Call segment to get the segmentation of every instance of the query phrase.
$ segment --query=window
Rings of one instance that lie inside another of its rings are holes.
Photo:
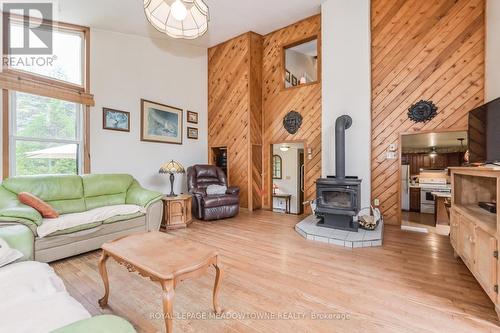
[[[10,69],[19,70],[58,80],[81,86],[83,86],[83,68],[82,64],[84,60],[84,33],[80,31],[59,30],[55,29],[52,32],[53,54],[49,58],[32,61],[26,61],[22,58],[14,59],[10,64]],[[9,40],[12,46],[23,40],[23,28],[22,24],[16,21],[10,21],[10,29]]]
[[[11,175],[58,174],[78,174],[82,169],[83,146],[82,123],[82,105],[71,102],[19,92],[10,92],[10,117],[11,121],[10,130],[10,163]]]
[[[39,21],[35,18],[11,15],[4,18],[7,28],[4,37],[4,53],[8,58],[8,64],[0,74],[4,98],[3,105],[3,122],[8,125],[8,131],[3,132],[3,141],[9,143],[3,146],[3,177],[42,174],[77,174],[90,172],[88,125],[90,106],[94,106],[94,100],[89,88],[89,44],[90,28],[64,23],[48,21]],[[32,54],[26,55],[8,54],[9,46],[16,48],[23,45],[28,22],[40,26],[51,33],[52,39],[51,54]]]
[[[278,155],[273,155],[273,179],[282,179],[282,158]]]

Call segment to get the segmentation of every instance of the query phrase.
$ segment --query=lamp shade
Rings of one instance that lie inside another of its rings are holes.
[[[180,163],[173,160],[165,164],[160,167],[159,172],[161,174],[174,174],[185,173],[185,169],[184,168]]]
[[[144,0],[144,8],[146,16],[151,25],[161,32],[173,38],[191,39],[195,39],[203,35],[208,31],[209,13],[209,9],[203,0]]]

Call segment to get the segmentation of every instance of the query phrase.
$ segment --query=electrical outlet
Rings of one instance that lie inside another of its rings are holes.
[[[378,198],[376,198],[373,200],[374,206],[379,206],[380,204],[380,202]]]
[[[390,144],[389,147],[389,151],[393,152],[397,151],[397,144],[393,143],[394,144]]]

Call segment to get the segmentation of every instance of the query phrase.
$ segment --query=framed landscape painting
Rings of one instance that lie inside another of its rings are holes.
[[[128,112],[111,109],[107,108],[103,108],[103,129],[119,131],[130,132],[130,113]]]
[[[182,130],[183,110],[178,108],[150,101],[141,99],[141,141],[158,142],[163,143],[182,144]]]

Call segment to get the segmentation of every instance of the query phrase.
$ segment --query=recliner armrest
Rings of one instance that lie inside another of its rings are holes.
[[[231,186],[227,188],[226,194],[232,195],[236,195],[239,194],[240,190],[239,187],[235,186]]]
[[[206,190],[201,188],[194,188],[191,190],[191,194],[192,194],[196,196],[200,196],[202,197],[207,195],[206,192]]]

